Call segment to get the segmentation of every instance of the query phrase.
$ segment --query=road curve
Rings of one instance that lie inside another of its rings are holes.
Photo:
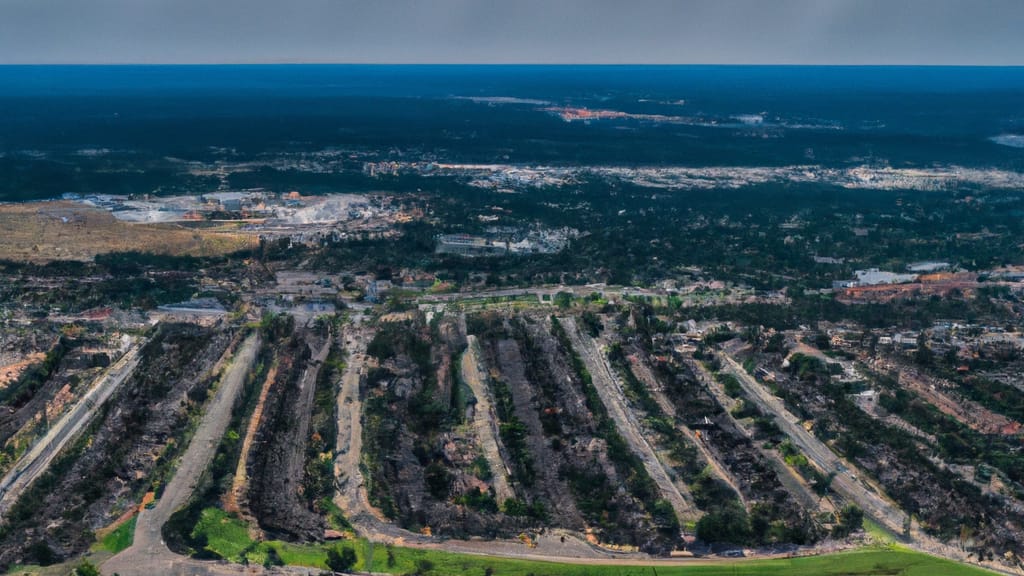
[[[168,483],[155,507],[143,510],[138,517],[132,546],[113,557],[101,566],[105,574],[117,573],[123,576],[150,576],[154,574],[196,574],[239,573],[229,566],[196,561],[178,555],[169,550],[162,539],[161,529],[172,514],[187,503],[204,471],[211,461],[230,421],[231,413],[259,349],[260,339],[258,332],[253,332],[241,345],[225,375],[221,380],[203,418],[177,468],[172,480]]]

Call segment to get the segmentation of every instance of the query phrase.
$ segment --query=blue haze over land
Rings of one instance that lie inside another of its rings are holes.
[[[232,148],[240,158],[267,152],[332,148],[398,153],[410,161],[419,157],[441,161],[555,165],[762,166],[809,164],[842,166],[885,162],[895,167],[946,165],[989,167],[1024,171],[1024,68],[725,66],[525,66],[256,65],[245,66],[0,66],[0,153],[6,166],[92,148],[204,161],[212,148]],[[566,107],[622,112],[636,116],[568,122],[550,109]]]

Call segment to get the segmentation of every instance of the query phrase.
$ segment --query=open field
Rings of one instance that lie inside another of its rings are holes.
[[[93,547],[93,551],[104,551],[115,554],[131,546],[134,538],[134,534],[137,520],[137,515],[133,517],[105,536],[100,539]]]
[[[787,559],[718,562],[688,561],[673,564],[665,562],[653,562],[648,565],[628,565],[597,560],[587,564],[570,564],[499,559],[403,549],[395,548],[395,567],[386,566],[386,551],[378,550],[374,552],[373,571],[384,571],[390,573],[403,573],[416,568],[418,561],[426,560],[433,563],[436,574],[483,574],[489,566],[495,575],[609,576],[686,575],[722,576],[727,575],[775,575],[796,576],[861,575],[866,576],[897,575],[906,576],[943,574],[947,576],[992,574],[986,571],[910,551],[869,549],[822,556]]]
[[[34,203],[0,205],[0,230],[4,230],[4,240],[0,245],[0,259],[20,261],[45,262],[56,260],[90,260],[98,254],[113,252],[136,251],[175,255],[209,256],[231,253],[248,246],[248,237],[242,234],[218,232],[202,229],[187,229],[177,225],[128,224],[117,220],[108,212],[71,202],[40,202]]]
[[[423,573],[484,575],[489,568],[495,576],[621,576],[673,576],[677,575],[718,576],[954,576],[983,576],[995,573],[914,552],[890,549],[867,549],[823,556],[770,560],[708,561],[695,560],[671,564],[666,562],[648,565],[598,564],[577,564],[493,558],[396,547],[389,548],[360,540],[354,546],[358,560],[354,567],[356,571],[367,570],[367,559],[371,559],[373,573],[404,574],[431,567]],[[281,559],[292,565],[325,567],[326,550],[274,542],[265,545],[274,548]],[[7,574],[41,576],[62,574],[79,563],[75,562],[43,568],[36,566],[13,566]]]
[[[203,514],[204,519],[197,528],[205,533],[209,540],[208,549],[235,563],[247,559],[250,565],[261,562],[269,555],[275,555],[288,565],[325,568],[328,549],[354,548],[357,558],[352,570],[394,574],[420,573],[437,574],[486,574],[509,576],[591,576],[692,575],[823,576],[834,575],[863,576],[967,576],[993,574],[986,570],[895,547],[877,547],[817,556],[763,560],[707,560],[695,559],[677,560],[600,559],[549,561],[452,553],[441,550],[380,545],[363,540],[324,544],[296,545],[277,541],[253,542],[241,522],[212,509]]]

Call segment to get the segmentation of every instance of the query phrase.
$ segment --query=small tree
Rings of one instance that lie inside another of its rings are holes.
[[[434,569],[434,563],[427,559],[417,559],[415,563],[416,568],[414,574],[417,576],[423,576],[430,572]]]
[[[833,528],[832,533],[833,537],[841,538],[845,537],[861,529],[863,525],[863,511],[857,506],[851,504],[844,507],[841,511],[841,515],[840,522]]]
[[[934,360],[934,354],[928,345],[928,340],[923,332],[918,336],[917,343],[917,349],[915,355],[915,362],[920,365],[925,366],[930,366]]]
[[[328,567],[335,572],[344,572],[349,570],[357,562],[357,557],[354,549],[347,547],[343,547],[339,550],[335,548],[328,549],[326,563]]]
[[[74,570],[74,574],[77,576],[100,576],[100,573],[96,566],[95,566],[87,560],[83,560]]]
[[[570,307],[572,303],[572,294],[567,292],[558,292],[554,298],[554,303],[557,307],[562,309],[566,309]]]

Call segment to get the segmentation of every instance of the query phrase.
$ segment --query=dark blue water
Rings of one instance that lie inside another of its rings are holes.
[[[949,164],[1024,169],[1024,151],[1013,138],[991,138],[1024,134],[1024,68],[711,66],[402,66],[272,65],[264,66],[0,66],[0,152],[10,158],[27,149],[56,155],[90,147],[203,160],[212,146],[235,148],[241,156],[329,147],[365,151],[394,151],[445,160],[563,164],[684,165],[774,165],[795,163],[842,164],[883,161],[898,166]],[[682,117],[686,122],[662,123],[631,119],[568,124],[535,104],[485,104],[454,97],[508,97],[544,100],[553,104]],[[756,116],[763,119],[758,125],[744,125]]]

